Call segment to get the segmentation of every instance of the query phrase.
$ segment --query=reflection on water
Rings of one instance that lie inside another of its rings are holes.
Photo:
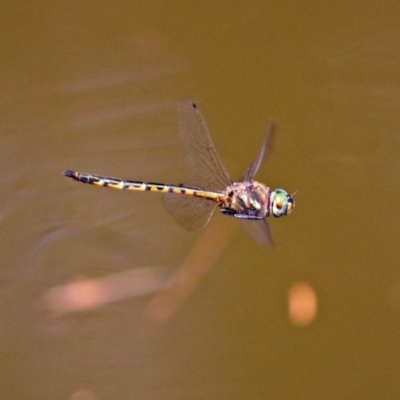
[[[289,308],[288,312],[290,321],[296,326],[306,326],[310,324],[315,319],[317,312],[317,299],[316,294],[312,286],[307,283],[303,282],[298,282],[292,286],[289,290],[288,297]]]
[[[84,278],[76,279],[74,282],[54,287],[46,291],[44,298],[45,307],[57,316],[61,316],[65,314],[77,312],[89,311],[114,302],[121,301],[128,298],[146,295],[159,290],[164,286],[166,272],[156,268],[137,268],[130,271],[126,271],[95,279]]]
[[[235,231],[230,224],[216,223],[213,218],[202,235],[187,255],[185,259],[174,274],[168,281],[166,287],[152,298],[146,308],[146,317],[157,322],[162,322],[172,317],[182,305],[198,287],[202,280],[216,263],[224,250],[228,245],[234,235]]]
[[[145,317],[153,321],[162,322],[172,317],[183,304],[199,286],[201,281],[217,261],[235,233],[235,229],[229,229],[230,224],[224,224],[219,221],[219,223],[211,222],[184,260],[169,279],[170,271],[161,267],[143,268],[138,267],[132,270],[112,274],[99,278],[76,278],[73,282],[53,287],[47,290],[43,297],[43,304],[46,310],[51,312],[54,317],[59,317],[72,313],[85,312],[105,306],[111,303],[152,294],[158,292],[150,301],[146,308]]]
[[[71,395],[70,400],[96,400],[100,399],[96,394],[89,390],[80,389],[82,390],[78,390]]]

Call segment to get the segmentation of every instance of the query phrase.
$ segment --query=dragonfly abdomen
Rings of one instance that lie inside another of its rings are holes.
[[[62,174],[75,180],[86,184],[90,184],[124,190],[149,191],[163,193],[171,193],[179,195],[198,197],[219,202],[221,201],[221,194],[217,192],[207,191],[200,189],[187,187],[183,185],[166,184],[160,183],[139,181],[127,180],[85,173],[81,173],[70,170],[66,170]]]

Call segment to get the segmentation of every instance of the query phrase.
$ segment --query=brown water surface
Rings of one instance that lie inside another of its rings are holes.
[[[41,2],[10,2],[0,13],[0,184],[1,279],[0,296],[0,398],[10,399],[398,399],[400,391],[400,224],[396,201],[400,194],[400,17],[397,3],[357,2],[192,2]],[[189,97],[197,101],[204,113],[217,148],[233,178],[239,177],[256,154],[270,118],[278,120],[279,130],[270,158],[256,178],[272,186],[296,191],[296,209],[289,217],[271,221],[275,244],[273,248],[258,247],[231,219],[216,214],[207,230],[194,235],[181,230],[165,212],[157,194],[116,191],[78,184],[61,176],[65,168],[132,179],[177,183],[184,181],[183,156],[176,129],[176,101]]]

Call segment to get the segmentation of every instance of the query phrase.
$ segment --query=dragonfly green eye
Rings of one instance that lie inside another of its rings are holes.
[[[291,212],[294,207],[295,203],[293,197],[284,190],[282,189],[277,189],[271,194],[273,195],[271,203],[271,211],[274,217],[279,217],[287,214]]]

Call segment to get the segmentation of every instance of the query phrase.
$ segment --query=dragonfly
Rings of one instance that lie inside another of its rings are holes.
[[[205,120],[197,104],[190,100],[181,100],[178,105],[178,130],[183,143],[186,156],[185,161],[189,184],[167,184],[132,180],[128,180],[66,170],[62,175],[83,183],[125,190],[144,191],[163,193],[163,204],[168,213],[175,219],[178,224],[187,230],[192,231],[202,228],[208,223],[214,211],[218,206],[223,214],[238,218],[246,231],[255,241],[263,245],[269,245],[274,244],[268,220],[268,216],[279,217],[286,216],[294,209],[295,203],[293,196],[281,188],[273,189],[253,179],[265,160],[273,137],[276,130],[276,125],[273,121],[269,125],[260,150],[254,160],[238,182],[233,181],[230,177],[216,150],[212,140]]]

